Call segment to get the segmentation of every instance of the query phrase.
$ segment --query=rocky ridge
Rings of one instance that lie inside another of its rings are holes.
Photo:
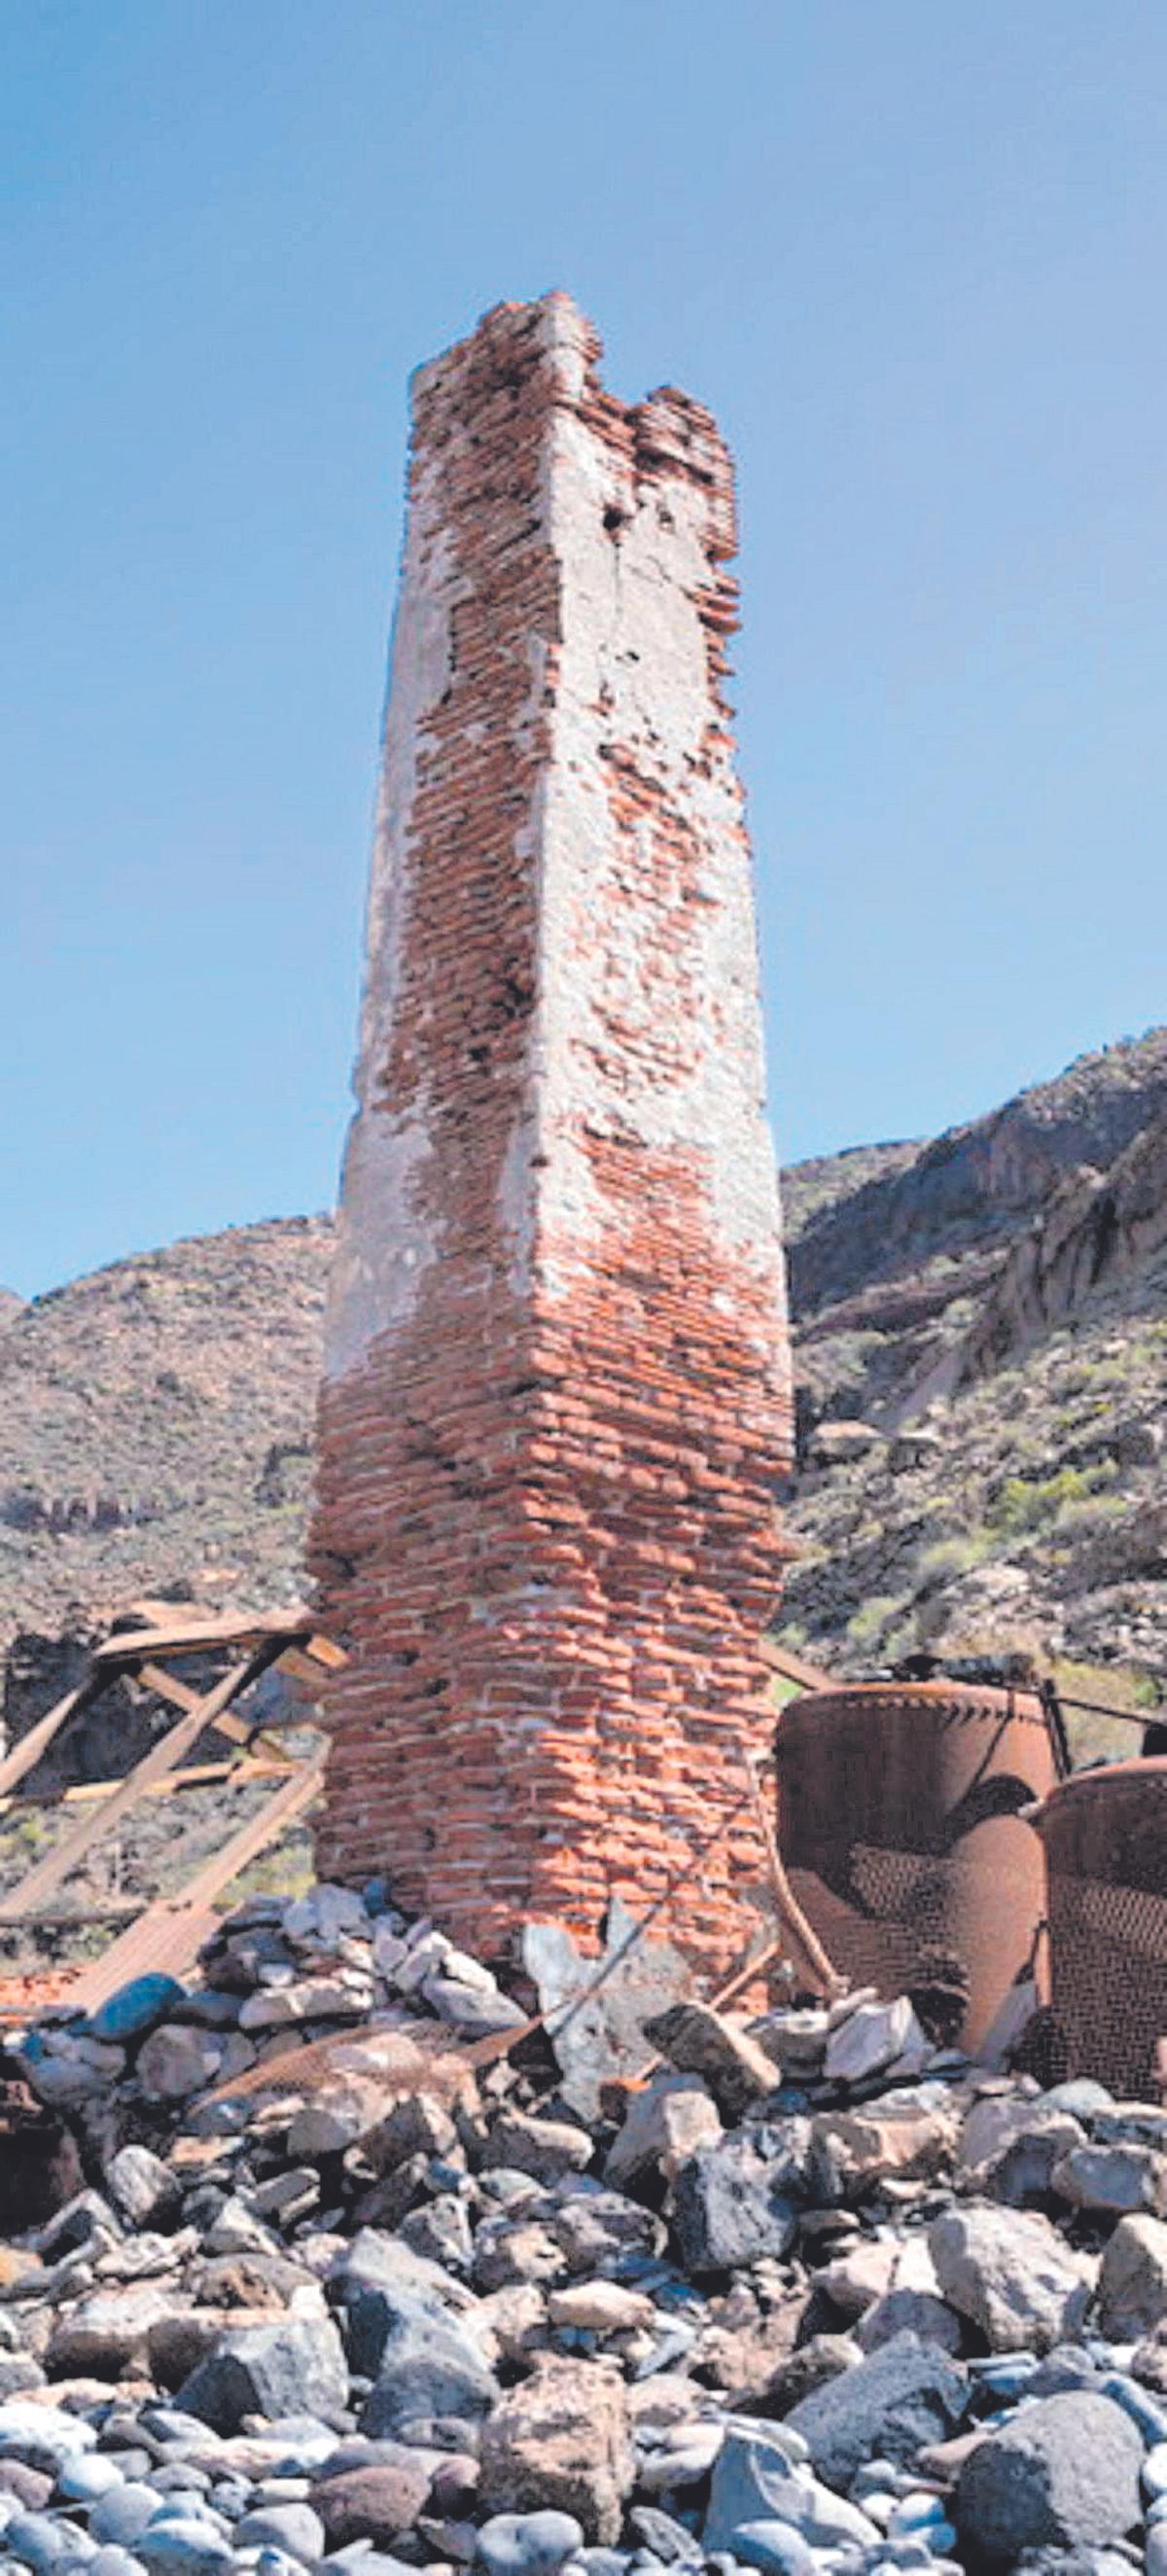
[[[665,2061],[644,2083],[607,2088],[600,2115],[584,2121],[493,1976],[431,1929],[396,1914],[383,1891],[315,1886],[301,1899],[252,1901],[222,1923],[190,1984],[146,1975],[85,2017],[62,2009],[14,2037],[0,2144],[0,2538],[12,2575],[188,2576],[398,2576],[406,2567],[440,2576],[661,2576],[665,2569],[770,2576],[959,2576],[962,2568],[1163,2576],[1167,2536],[1167,2113],[1082,2081],[1047,2092],[934,2044],[911,2003],[858,1994],[744,2018],[684,1999],[645,2017],[640,2047]]]
[[[924,1649],[952,1653],[1013,1649],[1089,1667],[1124,1666],[1127,1691],[1155,1704],[1167,1657],[1167,1506],[1163,1477],[1164,1400],[1167,1395],[1167,1031],[1075,1064],[1066,1075],[930,1146],[890,1151],[852,1179],[843,1156],[804,1214],[796,1172],[787,1184],[802,1407],[802,1468],[790,1509],[803,1549],[784,1601],[787,1638],[854,1672]]]

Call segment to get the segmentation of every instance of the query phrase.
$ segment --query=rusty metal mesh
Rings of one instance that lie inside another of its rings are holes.
[[[1154,2049],[1161,2034],[1167,2033],[1167,1894],[1096,1879],[1051,1872],[1049,1891],[1051,1984],[1054,2015],[1064,2042],[1069,2075],[1092,2075],[1121,2095],[1146,2098],[1154,2092]]]
[[[794,1891],[837,1968],[855,1983],[872,1984],[891,1996],[911,1986],[925,1951],[938,1948],[954,1955],[974,1981],[979,1964],[975,1926],[985,1913],[985,1872],[983,1863],[855,1843],[850,1846],[848,1879],[853,1901],[849,1903],[815,1873],[795,1868],[789,1872]],[[996,1929],[1010,1914],[1018,1926],[1015,1974],[1025,1969],[1032,1940],[1032,1884],[1028,1873],[1001,1867],[992,1872]]]

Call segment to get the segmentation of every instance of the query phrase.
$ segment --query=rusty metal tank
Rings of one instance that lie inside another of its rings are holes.
[[[1057,1771],[1041,1701],[1029,1693],[944,1682],[872,1683],[799,1697],[783,1709],[775,1737],[779,1843],[794,1892],[839,1971],[892,1997],[919,1980],[922,1953],[943,1952],[961,1963],[968,1999],[960,2039],[972,2049],[984,2039],[1009,1989],[1032,1955],[1044,1910],[1044,1858],[1041,1844],[1024,1811],[1053,1788]]]
[[[1156,2043],[1167,2031],[1167,1757],[1122,1761],[1078,1774],[1061,1783],[1046,1800],[1035,1822],[1046,1856],[1051,2003],[1069,2074],[1095,2077],[1126,2098],[1158,2098],[1154,2066]]]

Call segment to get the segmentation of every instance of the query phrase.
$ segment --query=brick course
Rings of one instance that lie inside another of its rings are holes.
[[[397,1894],[491,1957],[505,1953],[522,1918],[559,1919],[591,1943],[613,1892],[643,1908],[742,1790],[741,1745],[764,1742],[768,1724],[759,1639],[777,1598],[783,1551],[773,1492],[790,1456],[789,1371],[776,1179],[766,1123],[751,874],[724,685],[736,609],[732,467],[709,413],[671,390],[626,408],[600,388],[596,335],[563,295],[501,308],[414,379],[409,505],[371,886],[360,1054],[326,1347],[311,1561],[323,1615],[354,1652],[337,1684],[319,1867],[348,1880],[384,1871]],[[669,1931],[713,1972],[737,1959],[756,1917],[744,1892],[760,1861],[744,1817],[671,1907]]]

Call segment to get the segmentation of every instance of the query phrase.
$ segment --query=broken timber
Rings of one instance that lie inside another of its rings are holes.
[[[53,1851],[44,1855],[0,1901],[0,1928],[59,1929],[136,1917],[99,1959],[65,1974],[70,1999],[89,2010],[130,1975],[147,1968],[174,1972],[191,1961],[215,1922],[214,1903],[231,1882],[319,1793],[324,1755],[296,1763],[266,1729],[232,1713],[234,1703],[266,1670],[279,1665],[309,1689],[344,1660],[342,1651],[316,1631],[305,1610],[242,1618],[178,1618],[166,1604],[135,1603],[136,1624],[119,1629],[92,1652],[88,1673],[0,1761],[0,1812],[61,1804],[84,1809]],[[216,1781],[233,1787],[276,1780],[276,1794],[201,1866],[177,1896],[153,1902],[115,1894],[70,1911],[50,1901],[98,1841],[123,1822],[141,1800]],[[129,1677],[181,1714],[123,1779],[81,1784],[44,1797],[11,1794],[74,1716],[97,1701],[114,1682]],[[209,1689],[198,1690],[169,1669],[171,1661],[229,1653],[231,1662]],[[187,1763],[186,1758],[207,1729],[227,1737],[237,1750],[221,1762]],[[9,1980],[0,1973],[0,2019],[6,2015],[5,1987],[26,2000],[29,1977],[18,1970]]]

